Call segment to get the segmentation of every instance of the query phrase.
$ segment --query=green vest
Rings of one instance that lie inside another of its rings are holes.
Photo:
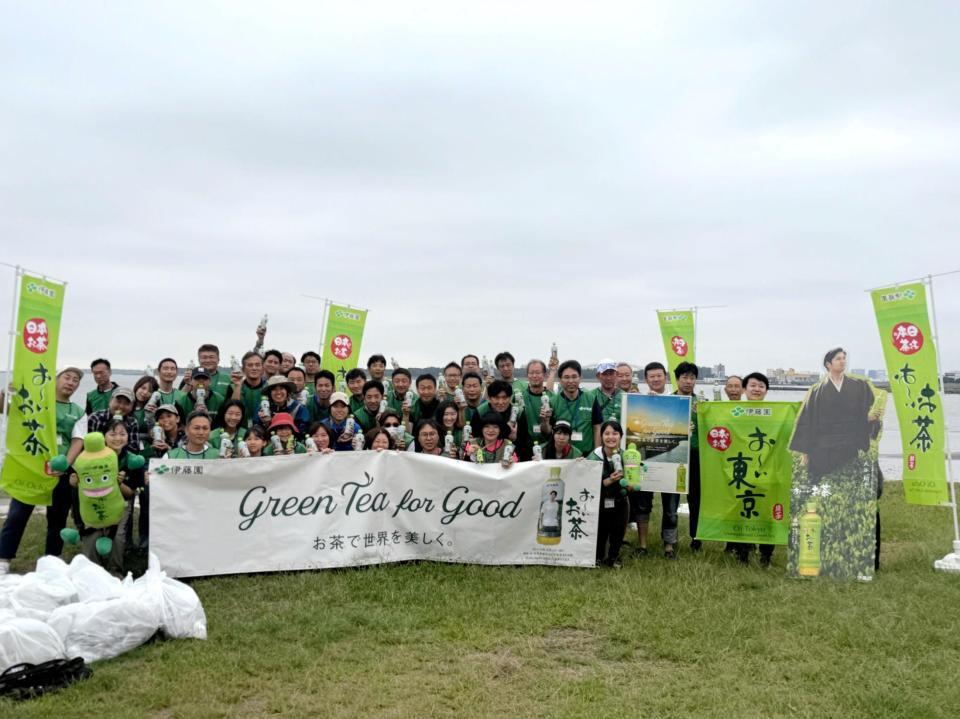
[[[575,400],[568,400],[562,392],[551,397],[552,421],[563,420],[570,422],[573,434],[570,443],[585,455],[593,449],[593,430],[592,415],[594,398],[592,392],[581,389],[578,396]]]
[[[87,409],[87,414],[91,414],[95,412],[109,409],[109,402],[112,396],[113,391],[118,385],[111,381],[111,387],[107,391],[103,392],[96,388],[88,392],[86,396]]]
[[[603,422],[613,420],[619,423],[621,420],[621,410],[624,393],[622,389],[616,388],[612,397],[609,397],[599,389],[594,390],[594,403],[599,407]]]
[[[524,408],[523,417],[527,424],[530,437],[535,441],[539,440],[541,435],[540,428],[541,395],[534,395],[530,390],[528,385],[522,391],[524,402]],[[543,394],[552,400],[554,394],[549,390],[544,387]]]
[[[262,381],[260,385],[256,387],[250,387],[245,380],[241,385],[241,400],[244,405],[245,414],[249,428],[258,416],[261,401],[264,397],[262,390],[266,383]]]
[[[232,395],[233,385],[229,372],[224,372],[219,370],[210,376],[210,390],[224,397],[229,397]]]
[[[56,401],[56,408],[57,443],[58,453],[65,454],[69,448],[71,441],[71,436],[75,423],[84,416],[84,410],[78,404],[71,402],[64,402]]]
[[[192,453],[187,451],[186,448],[177,447],[168,451],[167,456],[168,459],[206,460],[211,459],[219,459],[219,449],[211,446],[207,445],[202,453]]]
[[[224,428],[217,428],[211,432],[208,439],[208,444],[219,451],[222,437],[224,436]],[[242,441],[246,434],[246,428],[240,427],[231,441],[236,445],[236,441]]]

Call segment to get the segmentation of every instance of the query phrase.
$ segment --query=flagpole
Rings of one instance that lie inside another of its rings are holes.
[[[4,371],[3,387],[3,404],[2,408],[3,424],[2,439],[0,439],[0,463],[3,459],[7,451],[6,438],[6,427],[8,420],[8,410],[11,399],[9,388],[11,379],[16,330],[16,321],[18,305],[20,279],[23,273],[22,268],[18,265],[14,266],[13,294],[11,306],[11,314],[8,335],[7,365]]]
[[[960,573],[960,520],[958,520],[958,510],[949,431],[946,408],[944,408],[943,415],[945,443],[945,460],[947,465],[954,533],[953,552],[934,562],[934,566],[936,570],[954,573]],[[933,319],[933,329],[937,360],[940,386],[941,403],[945,397],[944,371],[940,353],[940,339],[937,320],[933,287],[933,275],[928,275],[925,280],[929,288],[931,315]]]

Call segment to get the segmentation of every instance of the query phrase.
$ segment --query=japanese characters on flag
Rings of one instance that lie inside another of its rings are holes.
[[[936,350],[931,332],[924,283],[918,282],[875,290],[871,293],[900,430],[903,455],[903,484],[907,501],[914,504],[938,505],[948,501],[946,474],[943,399],[941,395]]]
[[[170,576],[192,576],[355,566],[413,560],[484,564],[594,566],[602,464],[583,460],[520,463],[507,470],[497,465],[477,465],[439,457],[408,453],[366,451],[203,461],[155,459],[150,462],[151,517],[151,547]],[[550,476],[559,467],[560,477]]]
[[[337,390],[345,391],[346,385],[345,374],[358,366],[362,337],[366,320],[367,310],[330,303],[322,349],[322,367],[334,373],[337,379]]]
[[[683,361],[695,363],[694,323],[693,310],[671,310],[663,311],[657,311],[668,368],[668,382],[674,383],[674,370]]]
[[[21,278],[16,325],[14,337],[13,390],[9,399],[9,411],[6,434],[6,452],[0,477],[0,486],[13,497],[25,503],[35,505],[50,505],[51,495],[59,477],[46,475],[45,463],[57,453],[55,376],[58,339],[64,292],[63,284],[22,273]]]

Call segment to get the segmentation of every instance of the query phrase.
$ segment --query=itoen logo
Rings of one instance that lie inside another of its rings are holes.
[[[684,314],[676,314],[672,315],[663,315],[663,322],[669,322],[682,321],[688,319],[688,315]]]
[[[351,320],[356,321],[360,321],[360,314],[339,309],[335,311],[335,317],[338,318]]]
[[[39,293],[51,299],[56,298],[56,291],[44,285],[38,284],[34,282],[27,283],[26,289],[28,293]]]

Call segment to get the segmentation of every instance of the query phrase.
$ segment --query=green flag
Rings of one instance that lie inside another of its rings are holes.
[[[57,453],[55,376],[58,338],[65,285],[28,275],[21,275],[20,283],[12,382],[13,390],[10,397],[6,439],[6,454],[0,477],[0,485],[8,494],[22,502],[33,505],[49,505],[52,500],[51,494],[59,478],[45,473],[45,463]]]
[[[698,419],[701,472],[701,501],[697,539],[786,545],[789,537],[791,479],[793,459],[788,446],[801,402],[700,402],[698,406]]]
[[[694,319],[692,310],[679,310],[659,311],[657,313],[667,359],[668,373],[668,380],[672,385],[674,381],[674,370],[683,361],[695,363],[694,340]]]
[[[345,391],[346,385],[345,374],[357,366],[367,310],[338,305],[330,304],[329,308],[323,345],[322,368],[333,372],[337,379],[337,391]]]
[[[903,456],[903,482],[906,499],[912,504],[937,505],[948,501],[946,478],[943,400],[940,389],[936,350],[930,325],[924,283],[911,284],[876,290],[871,292],[900,430]]]

